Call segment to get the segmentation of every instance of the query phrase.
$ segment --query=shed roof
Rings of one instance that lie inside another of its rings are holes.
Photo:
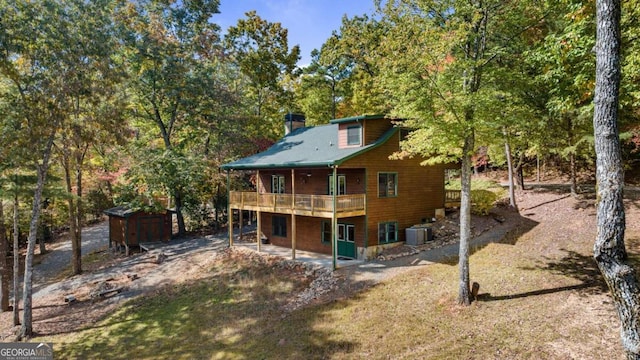
[[[127,206],[121,206],[123,205],[104,210],[103,213],[107,215],[112,216],[122,217],[124,218],[129,217],[137,212],[138,212],[138,210],[134,210]]]
[[[349,159],[379,146],[387,141],[398,129],[393,127],[387,131],[374,143],[362,147],[338,148],[338,129],[340,121],[332,122],[331,124],[313,127],[301,128],[294,131],[287,135],[268,149],[263,152],[222,165],[221,168],[227,170],[233,169],[240,170],[275,168],[318,167],[339,165]],[[349,122],[357,119],[349,117]]]

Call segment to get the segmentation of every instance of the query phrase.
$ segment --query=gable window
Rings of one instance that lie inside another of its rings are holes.
[[[272,175],[271,182],[271,192],[274,193],[285,193],[285,177],[282,175]]]
[[[379,223],[379,244],[393,243],[398,241],[398,222],[386,222],[384,223]]]
[[[352,146],[354,146],[361,145],[362,131],[362,126],[360,125],[353,125],[347,127],[347,145]]]
[[[397,197],[397,173],[378,173],[378,187],[379,197]]]
[[[346,193],[346,176],[344,175],[338,175],[338,191],[337,195],[345,195]],[[333,195],[334,191],[333,190],[334,185],[333,174],[330,174],[328,180],[329,184],[328,185],[328,193],[329,195]]]
[[[287,237],[287,228],[286,217],[280,216],[273,216],[272,219],[272,235],[274,236],[283,237]]]

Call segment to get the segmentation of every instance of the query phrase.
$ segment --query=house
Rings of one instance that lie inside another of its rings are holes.
[[[125,248],[126,254],[128,257],[131,246],[139,246],[145,243],[163,241],[169,241],[172,236],[172,213],[168,210],[161,213],[151,213],[138,210],[134,210],[126,206],[119,206],[103,211],[109,218],[109,249],[113,246]]]
[[[405,242],[405,228],[425,222],[445,210],[445,191],[444,186],[446,165],[420,166],[421,158],[390,160],[390,155],[399,150],[399,142],[407,132],[394,125],[394,121],[381,115],[364,115],[332,120],[328,125],[309,127],[299,125],[266,151],[223,165],[222,169],[229,171],[251,171],[255,173],[256,189],[229,192],[229,209],[257,211],[258,234],[263,233],[273,245],[292,248],[294,258],[296,249],[334,255],[334,264],[336,257],[367,259],[375,257],[381,250]],[[289,126],[293,123],[289,120],[284,123]],[[233,242],[230,225],[230,242]]]

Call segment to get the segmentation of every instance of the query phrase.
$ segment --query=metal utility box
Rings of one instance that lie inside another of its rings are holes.
[[[415,246],[416,245],[423,245],[427,241],[433,241],[433,232],[431,226],[420,224],[422,225],[415,225],[409,228],[406,228],[405,232],[406,238],[406,244]]]
[[[420,245],[424,244],[425,239],[424,235],[425,235],[423,228],[416,227],[414,226],[415,227],[406,228],[405,232],[406,236],[406,244],[409,245]]]

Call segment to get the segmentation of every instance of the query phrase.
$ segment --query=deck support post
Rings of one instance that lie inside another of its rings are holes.
[[[333,170],[333,185],[332,200],[333,204],[332,209],[332,227],[333,231],[332,242],[332,264],[333,270],[337,270],[337,245],[338,233],[337,210],[337,204],[338,182],[337,171],[338,167],[334,165]]]
[[[295,171],[292,167],[291,172],[291,180],[292,184],[291,187],[292,191],[291,202],[291,224],[292,246],[292,260],[296,260],[296,225],[295,202]]]
[[[233,246],[233,214],[231,205],[230,192],[230,172],[231,171],[227,170],[227,189],[228,211],[227,215],[228,219],[228,229],[229,243],[229,247]]]
[[[237,211],[239,211],[239,225],[238,223],[239,230],[239,240],[242,241],[243,237],[243,223],[244,225],[243,219],[243,215],[244,211],[243,208],[241,208]]]
[[[259,205],[260,187],[260,171],[256,170],[256,202],[257,207],[256,214],[257,217],[256,222],[256,233],[257,247],[257,251],[260,252],[261,250],[261,240],[262,242],[261,236],[262,232],[261,231],[261,214]]]

